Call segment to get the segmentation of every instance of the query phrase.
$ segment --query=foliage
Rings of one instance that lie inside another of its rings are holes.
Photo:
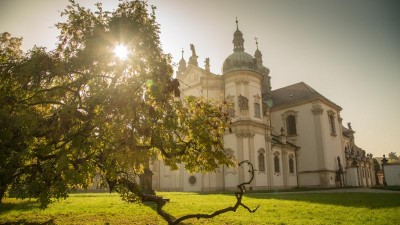
[[[248,205],[254,207],[261,204],[258,213],[250,214],[245,210],[238,209],[237,213],[227,213],[209,220],[202,220],[192,219],[186,222],[190,224],[311,224],[397,224],[400,207],[399,194],[393,193],[300,193],[277,194],[254,193],[249,192],[242,198]],[[132,204],[127,205],[115,194],[100,194],[88,193],[86,194],[72,194],[68,199],[59,201],[52,204],[45,210],[40,210],[37,204],[27,201],[23,201],[10,198],[6,198],[4,207],[0,208],[0,224],[25,221],[25,223],[41,223],[51,220],[56,224],[142,224],[162,224],[162,219],[158,217],[153,203],[146,203],[142,205]],[[235,198],[230,193],[209,194],[164,192],[159,194],[172,200],[164,207],[169,212],[173,212],[180,216],[194,211],[202,213],[210,213],[218,209],[226,207]]]
[[[175,170],[182,163],[188,171],[212,171],[223,164],[231,166],[235,164],[234,158],[223,150],[222,138],[230,123],[225,103],[216,101],[210,102],[200,98],[179,96],[179,81],[173,78],[170,57],[162,52],[159,37],[159,26],[156,21],[154,12],[148,13],[147,4],[141,1],[121,2],[114,12],[103,11],[99,2],[95,13],[71,1],[62,14],[67,20],[56,25],[60,30],[59,42],[56,50],[48,53],[44,48],[36,47],[25,54],[20,51],[21,39],[13,38],[7,33],[2,34],[0,54],[1,72],[0,88],[1,137],[0,141],[1,155],[1,200],[6,189],[11,186],[11,193],[20,198],[37,198],[44,208],[51,202],[51,198],[65,198],[75,189],[89,186],[95,174],[101,175],[111,188],[117,190],[129,201],[138,201],[142,190],[135,181],[151,161],[161,159]],[[114,49],[116,45],[125,45],[129,53],[126,61],[115,58]],[[134,186],[127,187],[126,179]]]
[[[390,152],[388,155],[388,163],[396,163],[400,162],[400,160],[396,153],[397,152]]]

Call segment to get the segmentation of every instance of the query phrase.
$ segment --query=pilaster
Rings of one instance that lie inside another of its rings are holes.
[[[312,105],[312,109],[311,110],[314,116],[314,125],[316,144],[316,151],[318,162],[319,170],[327,170],[327,162],[325,150],[325,143],[323,134],[324,128],[323,130],[322,115],[324,110],[323,109],[321,103],[317,102]],[[320,172],[320,185],[323,186],[328,186],[329,182],[329,174],[327,173]]]

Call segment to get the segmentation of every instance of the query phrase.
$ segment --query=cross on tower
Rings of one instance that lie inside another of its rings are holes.
[[[236,16],[236,19],[237,29],[238,31],[238,20]]]
[[[256,46],[258,50],[258,38],[256,37],[254,39],[256,42]]]

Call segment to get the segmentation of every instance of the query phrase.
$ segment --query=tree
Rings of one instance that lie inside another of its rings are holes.
[[[389,161],[387,162],[392,163],[396,163],[400,162],[399,158],[396,153],[397,152],[390,152],[388,155]]]
[[[15,85],[15,79],[12,75],[12,70],[14,70],[15,66],[22,59],[22,51],[20,50],[22,38],[14,38],[8,33],[2,33],[0,37],[0,68],[1,72],[0,81],[0,105],[2,106],[0,109],[0,144],[1,148],[0,155],[1,160],[0,163],[0,203],[16,171],[22,164],[22,158],[23,152],[26,148],[24,137],[22,133],[22,127],[24,117],[22,110],[16,109],[14,106],[15,98],[18,93],[12,90],[19,90]]]
[[[199,98],[179,96],[179,82],[173,78],[170,56],[163,53],[159,39],[159,26],[155,19],[154,6],[152,12],[148,14],[146,3],[141,1],[121,2],[116,10],[112,12],[103,11],[101,4],[97,3],[97,12],[92,12],[70,0],[70,4],[62,13],[68,20],[57,24],[61,32],[57,49],[51,53],[36,47],[20,59],[10,60],[14,53],[2,58],[2,84],[1,91],[7,94],[2,99],[2,128],[11,135],[1,138],[2,155],[7,163],[2,164],[1,172],[11,171],[9,175],[2,175],[2,188],[11,185],[11,190],[19,197],[36,197],[44,207],[51,202],[51,198],[64,198],[77,188],[84,188],[90,185],[95,174],[100,174],[111,190],[118,191],[127,202],[137,202],[145,199],[165,204],[161,197],[145,195],[137,182],[137,178],[153,160],[161,159],[175,170],[182,163],[189,172],[206,172],[213,171],[221,165],[235,166],[235,159],[223,149],[223,136],[229,129],[230,120],[224,102],[210,101]],[[127,53],[126,59],[118,59],[114,53],[115,46],[125,46]],[[237,194],[237,204],[228,210],[234,211],[240,206],[246,206],[241,203],[245,183],[238,186],[241,194]],[[174,223],[171,216],[161,212],[162,217],[170,223]],[[14,145],[16,138],[19,145]]]
[[[78,98],[79,94],[72,94],[72,85],[67,82],[68,78],[64,75],[61,63],[52,53],[47,53],[44,48],[35,47],[27,53],[20,52],[21,39],[13,38],[7,33],[3,33],[1,43],[1,75],[0,89],[1,95],[0,100],[1,106],[0,115],[1,131],[0,142],[2,161],[0,165],[0,201],[8,187],[12,184],[12,192],[20,197],[34,197],[39,199],[43,206],[47,205],[52,197],[66,197],[69,188],[81,183],[83,187],[85,182],[77,170],[74,179],[67,179],[75,171],[65,174],[68,169],[65,157],[74,146],[72,142],[78,138],[82,138],[87,126],[82,123],[89,119],[78,115],[73,108],[75,102],[71,99]],[[83,158],[80,154],[70,154],[70,163],[75,163]]]

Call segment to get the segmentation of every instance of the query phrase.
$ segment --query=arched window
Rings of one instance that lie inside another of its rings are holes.
[[[265,172],[265,158],[263,153],[259,153],[258,157],[258,161],[259,171],[261,172]]]
[[[280,168],[279,157],[277,153],[274,157],[274,172],[276,173],[280,173]]]
[[[289,173],[293,174],[294,172],[294,163],[293,156],[292,156],[290,157],[289,158]]]
[[[254,103],[254,116],[258,118],[261,118],[260,105],[259,103]]]
[[[296,117],[293,115],[288,115],[286,118],[286,125],[287,131],[287,135],[295,135],[297,134],[296,123]]]

